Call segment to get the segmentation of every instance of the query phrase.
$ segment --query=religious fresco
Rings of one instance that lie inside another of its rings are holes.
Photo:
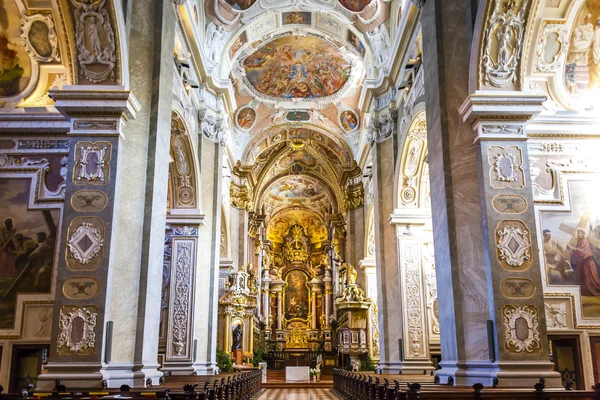
[[[236,118],[236,122],[239,128],[245,130],[249,130],[254,124],[256,120],[256,112],[253,108],[249,107],[244,107],[237,112]]]
[[[350,30],[348,30],[347,33],[347,39],[350,43],[359,53],[363,58],[366,50],[364,45],[360,39]]]
[[[597,205],[597,191],[589,189],[598,184],[582,181],[570,181],[568,186],[570,199],[570,211],[541,211],[541,223],[543,238],[542,242],[548,285],[576,285],[580,287],[583,316],[588,318],[595,317],[600,317],[600,209]]]
[[[31,62],[26,50],[22,43],[21,33],[20,12],[15,0],[5,0],[0,3],[0,97],[12,97],[23,91],[26,87],[31,77]]]
[[[325,223],[318,217],[316,213],[307,209],[293,209],[288,208],[270,220],[267,227],[267,240],[278,243],[284,243],[287,236],[291,228],[296,225],[301,226],[309,239],[311,243],[317,243],[328,239],[328,232]]]
[[[305,151],[303,150],[298,150],[296,151],[292,151],[288,154],[279,160],[279,166],[283,168],[287,168],[295,162],[300,162],[308,167],[312,167],[316,166],[316,159]]]
[[[309,310],[309,299],[308,276],[303,272],[299,270],[291,270],[285,277],[286,284],[284,294],[285,320],[300,319],[305,320],[308,318]]]
[[[229,50],[229,59],[233,59],[235,55],[244,45],[247,41],[246,32],[244,31],[236,38]]]
[[[256,3],[256,0],[225,0],[227,4],[229,4],[233,9],[238,10],[245,10],[249,8]]]
[[[323,191],[322,187],[312,179],[302,176],[297,176],[288,178],[272,186],[270,190],[270,195],[279,198],[289,198],[293,199],[314,197],[320,195]]]
[[[359,127],[359,119],[357,115],[354,111],[350,110],[344,110],[340,115],[340,123],[343,129],[347,132],[351,132],[355,130]]]
[[[283,25],[295,24],[299,24],[310,25],[312,20],[312,14],[309,12],[283,12],[282,15],[283,21]]]
[[[596,91],[600,89],[600,0],[587,0],[581,8],[576,16],[573,29],[570,40],[565,68],[565,83],[569,92],[576,97],[583,95],[590,91]]]
[[[291,111],[286,114],[286,119],[287,121],[298,122],[306,122],[310,120],[310,115],[305,111]]]
[[[250,84],[261,94],[272,97],[281,98],[317,98],[332,95],[341,89],[350,76],[351,65],[349,61],[344,58],[336,47],[321,39],[309,36],[300,38],[292,36],[285,36],[276,39],[264,45],[244,60],[246,76]]]
[[[54,254],[58,217],[58,211],[28,209],[31,179],[14,179],[0,179],[0,316],[0,329],[11,329],[14,325],[17,293],[50,293],[53,271]]]
[[[350,11],[357,12],[361,12],[365,7],[371,3],[371,0],[339,0],[342,5],[347,9]]]

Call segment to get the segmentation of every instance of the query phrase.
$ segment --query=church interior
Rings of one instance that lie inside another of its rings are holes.
[[[125,393],[129,398],[204,399],[481,399],[548,399],[559,390],[561,398],[600,399],[600,296],[600,0],[0,0],[0,398],[43,397],[95,398]]]

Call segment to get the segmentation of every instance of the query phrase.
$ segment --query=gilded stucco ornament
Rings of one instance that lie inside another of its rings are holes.
[[[536,72],[555,73],[561,68],[562,64],[560,61],[567,53],[569,45],[568,40],[569,31],[565,24],[545,24],[542,31],[541,38],[536,46]]]
[[[58,41],[53,21],[49,15],[41,14],[35,14],[31,15],[23,14],[21,17],[21,35],[25,48],[33,60],[39,62],[59,62],[61,61],[58,49]],[[47,32],[46,36],[42,32]]]
[[[109,79],[115,81],[115,67],[117,62],[115,37],[108,12],[105,8],[106,0],[98,0],[94,1],[84,0],[71,0],[71,3],[75,10],[74,15],[76,27],[75,35],[77,50],[78,52],[77,57],[80,69],[80,74],[85,76],[88,80],[94,83],[100,83]]]
[[[97,321],[97,311],[94,306],[81,307],[73,306],[66,306],[61,308],[59,318],[59,333],[57,345],[60,354],[68,354],[72,352],[79,353],[84,353],[88,350],[95,349],[96,345],[96,336],[94,331]]]
[[[526,21],[526,14],[529,4],[529,0],[495,0],[485,36],[485,42],[482,60],[484,75],[483,82],[499,88],[512,84],[517,84],[519,80],[518,70],[521,59],[522,44]]]
[[[82,223],[73,233],[73,234],[67,243],[71,256],[82,264],[88,264],[90,260],[98,255],[103,245],[104,239],[103,239],[100,231],[91,223]]]
[[[344,206],[347,210],[354,209],[361,207],[364,203],[364,190],[362,182],[355,185],[349,185],[346,190],[344,201]]]
[[[524,266],[526,262],[531,260],[531,249],[530,232],[521,221],[506,221],[506,223],[501,223],[497,231],[497,247],[499,259],[505,263],[510,267],[514,267],[519,268]]]
[[[505,330],[504,335],[505,345],[508,350],[515,353],[523,353],[521,352],[531,353],[541,349],[541,337],[539,329],[539,313],[535,305],[505,305],[502,310],[503,322]]]

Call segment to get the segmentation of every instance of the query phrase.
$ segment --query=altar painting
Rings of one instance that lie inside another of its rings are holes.
[[[303,272],[299,270],[292,270],[286,275],[285,280],[284,302],[285,308],[285,319],[289,321],[292,320],[307,320],[309,312],[309,297],[308,276]]]
[[[541,211],[542,243],[547,283],[552,286],[573,285],[577,286],[581,292],[582,313],[584,318],[600,318],[600,208],[597,201],[598,193],[599,182],[579,181],[570,181],[568,185],[568,195],[570,199],[570,211]]]
[[[285,36],[276,39],[261,47],[244,60],[244,66],[249,83],[260,93],[267,96],[281,98],[313,98],[324,97],[334,94],[342,88],[350,76],[351,62],[345,59],[336,47],[321,39],[309,36],[300,38],[293,36]]]
[[[17,293],[50,293],[53,272],[54,254],[58,215],[58,211],[40,210],[29,210],[28,205],[31,179],[0,179],[0,329],[10,329],[14,327]]]
[[[22,43],[21,33],[20,12],[14,0],[0,1],[0,97],[12,97],[23,91],[26,87],[31,77],[31,62],[26,50]]]

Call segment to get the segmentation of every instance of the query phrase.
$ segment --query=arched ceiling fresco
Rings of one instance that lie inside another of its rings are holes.
[[[352,63],[332,44],[314,36],[300,37],[288,35],[262,44],[257,50],[245,58],[243,63],[247,79],[254,89],[263,95],[276,98],[309,98],[330,96],[339,91],[346,83],[349,77]]]

